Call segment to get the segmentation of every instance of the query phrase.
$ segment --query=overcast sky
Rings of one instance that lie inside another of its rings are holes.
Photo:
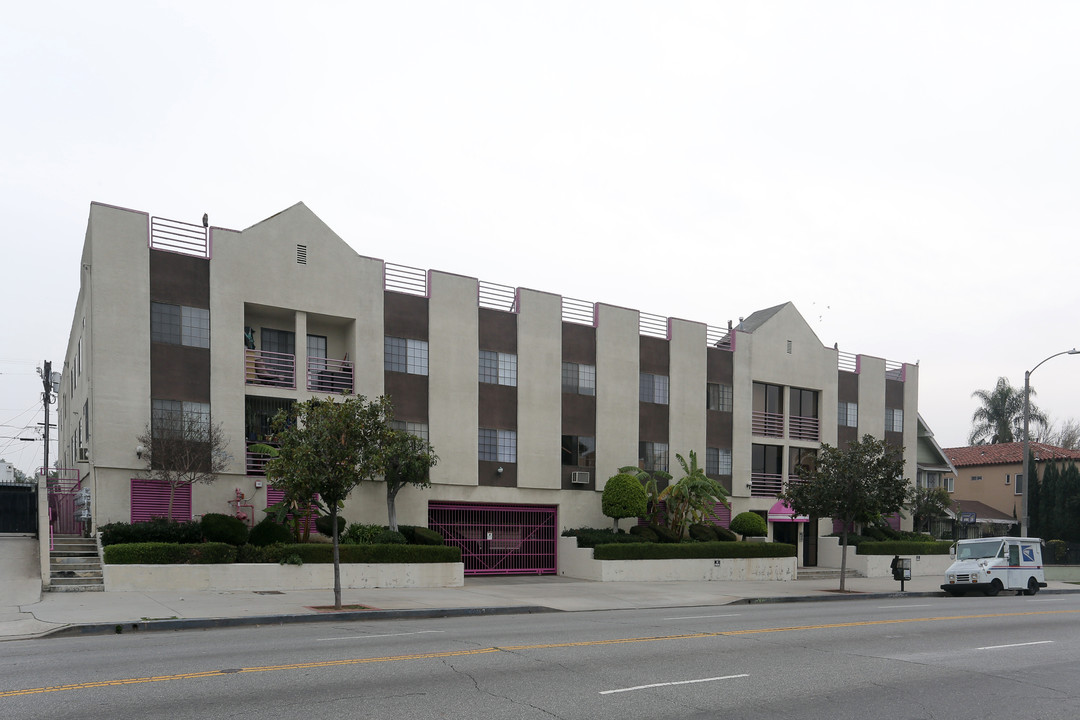
[[[14,440],[42,421],[36,366],[46,359],[62,363],[78,288],[79,259],[91,200],[118,205],[169,218],[242,229],[302,200],[359,254],[717,325],[792,300],[825,345],[920,365],[919,409],[943,447],[966,444],[976,388],[991,388],[1001,375],[1022,387],[1024,372],[1050,354],[1080,345],[1077,228],[1080,224],[1080,43],[1080,3],[1018,2],[489,2],[140,2],[8,3],[0,28],[0,208],[3,212],[3,315],[0,351],[0,454],[28,472],[41,462],[42,443]],[[1032,377],[1039,405],[1058,421],[1080,416],[1080,356],[1052,359]]]

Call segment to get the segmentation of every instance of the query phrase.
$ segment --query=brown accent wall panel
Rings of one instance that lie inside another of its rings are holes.
[[[594,327],[564,322],[562,326],[562,361],[592,365],[596,365],[596,331]]]
[[[416,422],[428,422],[428,377],[398,372],[384,372],[384,392],[391,400],[393,404],[395,419]]]
[[[716,383],[733,384],[733,352],[722,350],[715,348],[707,348],[707,381]]]
[[[654,403],[639,403],[639,441],[658,442],[668,442],[669,432],[669,419],[668,406]]]
[[[904,405],[904,383],[896,380],[886,380],[885,387],[885,403],[887,408],[903,409]]]
[[[595,436],[596,418],[596,397],[567,393],[563,393],[562,398],[562,434],[569,435]]]
[[[195,402],[210,402],[210,353],[208,349],[161,343],[151,343],[150,364],[151,397],[156,399],[185,400]]]
[[[488,383],[480,383],[478,397],[478,419],[480,427],[504,429],[517,429],[517,397],[516,388]]]
[[[838,402],[858,403],[858,384],[859,376],[855,373],[843,371],[838,371]]]
[[[641,336],[639,346],[639,367],[641,372],[663,375],[669,375],[670,342],[666,340],[652,337]]]
[[[884,440],[886,445],[893,449],[898,450],[903,447],[903,432],[886,431],[884,434]]]
[[[713,447],[727,449],[733,449],[733,413],[706,410],[706,442],[708,447]]]
[[[858,439],[858,433],[857,428],[848,426],[839,426],[837,430],[837,445],[838,449],[843,450],[847,449],[851,443]]]
[[[517,314],[486,308],[480,308],[478,312],[478,331],[479,349],[515,354],[517,353]]]
[[[387,291],[384,294],[384,333],[389,336],[424,340],[428,339],[428,298]]]
[[[478,464],[478,482],[479,486],[496,487],[516,487],[516,463],[501,463],[494,461],[486,461],[480,460]],[[497,473],[499,466],[503,468],[502,474]]]
[[[210,290],[210,260],[157,250],[151,250],[149,263],[150,297],[152,301],[199,308],[209,308]]]

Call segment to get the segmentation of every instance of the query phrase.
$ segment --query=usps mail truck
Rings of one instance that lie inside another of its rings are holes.
[[[1013,590],[1026,595],[1035,595],[1040,588],[1046,587],[1041,550],[1042,541],[1037,538],[996,538],[968,539],[958,541],[949,552],[955,560],[946,571],[945,582],[940,588],[954,597],[972,591],[980,591],[989,596],[993,596],[1004,590]]]

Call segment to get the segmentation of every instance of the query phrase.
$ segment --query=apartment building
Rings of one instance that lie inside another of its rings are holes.
[[[446,273],[413,269],[360,255],[301,203],[241,231],[163,220],[138,211],[92,203],[81,262],[81,285],[72,323],[59,402],[61,459],[91,492],[93,525],[165,515],[168,490],[145,478],[137,437],[157,422],[178,418],[220,424],[229,442],[229,467],[216,483],[183,489],[172,504],[174,517],[241,511],[256,519],[277,499],[261,472],[266,459],[247,450],[266,436],[270,416],[295,401],[347,392],[392,398],[400,427],[429,438],[440,458],[429,490],[404,489],[397,501],[399,523],[436,526],[462,547],[468,573],[556,572],[556,537],[565,528],[608,525],[599,505],[605,480],[626,464],[678,473],[675,455],[696,451],[707,472],[731,492],[733,514],[749,509],[767,516],[772,539],[797,543],[802,563],[816,565],[816,537],[833,529],[829,519],[796,518],[775,498],[798,466],[824,443],[842,444],[868,433],[903,448],[907,478],[917,474],[918,366],[826,348],[792,304],[781,304],[717,326]],[[342,513],[349,521],[386,523],[383,487],[374,484],[357,489]]]

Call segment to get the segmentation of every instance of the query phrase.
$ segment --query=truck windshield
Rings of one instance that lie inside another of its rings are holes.
[[[1002,540],[994,540],[990,541],[978,542],[959,544],[957,557],[961,560],[987,558],[992,558],[997,556],[1002,544]]]

